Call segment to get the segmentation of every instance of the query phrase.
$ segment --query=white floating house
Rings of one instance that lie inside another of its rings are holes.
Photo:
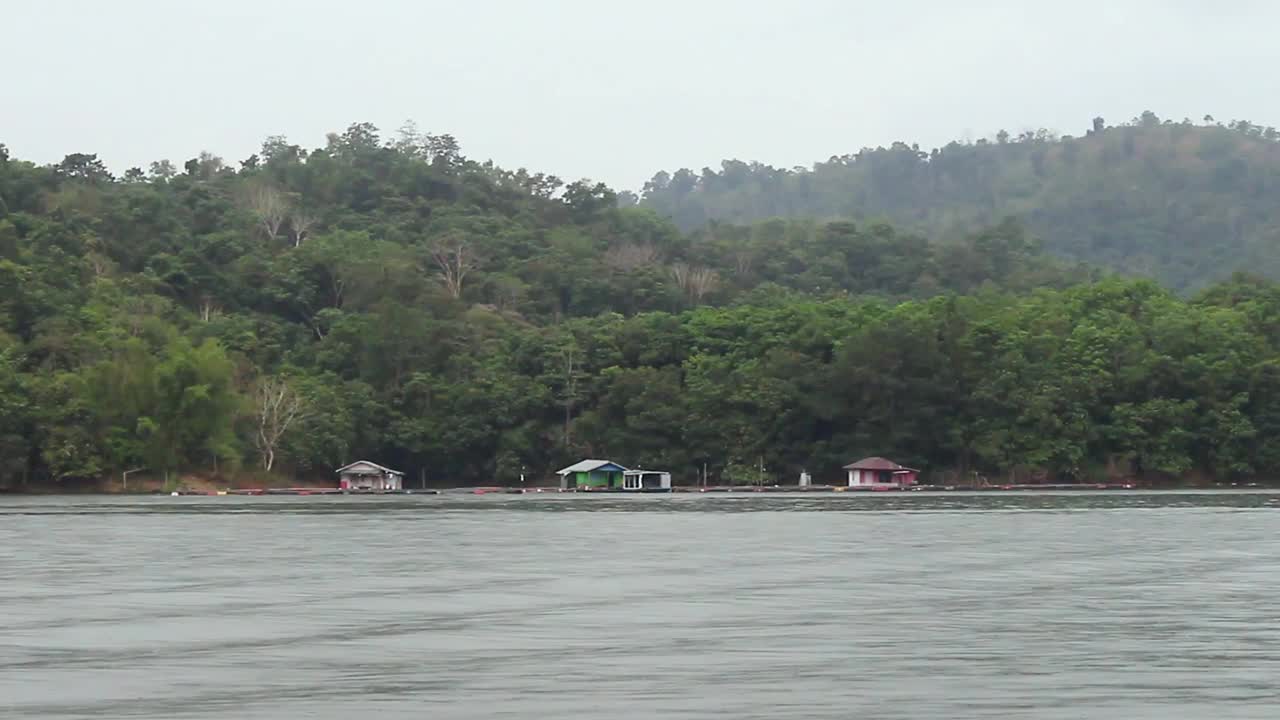
[[[369,490],[380,491],[401,490],[403,486],[403,473],[377,464],[369,461],[361,460],[340,468],[336,471],[340,478],[339,483],[340,488],[346,490]]]
[[[669,472],[646,470],[628,470],[624,472],[623,490],[634,492],[671,492],[672,486],[671,476]]]

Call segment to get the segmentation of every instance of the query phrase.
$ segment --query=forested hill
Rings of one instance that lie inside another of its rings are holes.
[[[737,302],[787,303],[790,297],[920,297],[948,291],[1063,285],[1089,274],[1052,263],[1017,225],[1002,224],[943,247],[886,226],[777,221],[684,234],[649,210],[619,207],[615,193],[601,184],[504,169],[465,158],[453,137],[420,133],[410,126],[388,140],[369,124],[356,124],[312,150],[272,136],[258,153],[234,165],[208,152],[176,165],[164,159],[114,177],[97,153],[72,153],[55,165],[40,166],[14,158],[0,145],[0,384],[0,483],[89,479],[141,467],[152,473],[253,467],[314,476],[360,456],[405,468],[414,479],[439,483],[508,480],[525,467],[535,476],[585,453],[623,453],[590,418],[604,387],[626,376],[605,372],[615,364],[664,363],[691,351],[676,315]]]
[[[831,158],[810,168],[783,169],[726,160],[719,171],[660,173],[644,186],[643,203],[687,229],[703,226],[709,219],[741,224],[771,217],[848,218],[887,218],[902,227],[941,238],[963,234],[1010,216],[1021,219],[1052,254],[1129,274],[1153,277],[1177,290],[1193,289],[1243,268],[1280,278],[1280,131],[1241,120],[1222,125],[1207,116],[1202,123],[1166,121],[1149,112],[1127,123],[1109,126],[1099,117],[1082,137],[1059,136],[1047,131],[999,134],[993,141],[957,142],[930,151],[902,143]]]
[[[611,189],[468,160],[451,137],[406,130],[390,140],[361,123],[309,150],[275,137],[235,167],[210,153],[113,175],[95,153],[77,153],[44,167],[0,155],[0,488],[67,485],[133,474],[218,473],[251,481],[331,479],[332,468],[361,457],[404,470],[411,484],[511,483],[523,472],[537,480],[586,455],[671,471],[684,482],[705,465],[713,481],[790,482],[802,468],[829,482],[851,458],[883,454],[922,467],[933,480],[988,473],[1086,479],[1104,474],[1267,476],[1280,470],[1280,290],[1244,277],[1188,302],[1150,283],[1098,278],[1090,270],[1053,263],[1016,223],[1003,222],[943,243],[877,223],[772,220],[750,225],[713,224],[685,234],[647,208],[621,207]]]

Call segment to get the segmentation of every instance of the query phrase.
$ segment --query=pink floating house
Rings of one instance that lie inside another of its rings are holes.
[[[868,457],[843,467],[848,473],[848,487],[859,487],[898,488],[917,485],[919,470],[906,467],[881,457]]]
[[[344,490],[397,491],[403,489],[403,473],[377,464],[369,461],[361,460],[340,468],[335,472],[340,476],[339,487]]]

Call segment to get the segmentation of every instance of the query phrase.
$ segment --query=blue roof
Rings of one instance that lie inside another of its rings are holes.
[[[605,460],[595,460],[587,459],[558,471],[557,474],[562,475],[566,475],[571,473],[601,471],[610,472],[625,472],[627,469],[619,464]]]

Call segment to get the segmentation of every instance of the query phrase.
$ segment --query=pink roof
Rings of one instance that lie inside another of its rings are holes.
[[[843,467],[843,469],[849,470],[884,470],[898,472],[917,472],[914,469],[905,467],[887,459],[880,457],[868,457]]]

